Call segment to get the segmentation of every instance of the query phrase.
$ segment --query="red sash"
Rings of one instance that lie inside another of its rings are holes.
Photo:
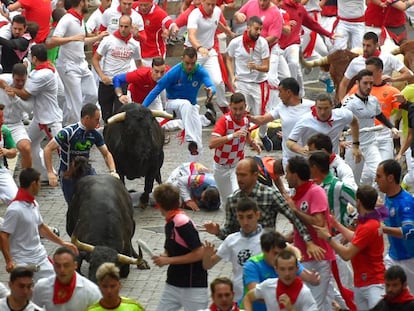
[[[318,115],[316,110],[316,106],[312,106],[311,108],[312,114],[312,116],[316,118],[317,120],[321,122],[325,122],[331,127],[333,126],[333,122],[332,115],[330,116],[328,120],[321,120]]]
[[[389,297],[386,295],[384,295],[384,300],[385,300],[390,304],[401,304],[409,302],[413,300],[414,300],[414,296],[410,293],[407,287],[405,287],[402,293],[396,297]]]
[[[206,18],[211,18],[214,11],[214,9],[212,13],[211,11],[211,14],[207,14],[203,7],[202,3],[201,5],[198,6],[199,9],[202,14],[203,18],[208,19]]]
[[[293,201],[295,201],[295,202],[303,197],[305,194],[310,188],[313,184],[313,182],[311,181],[306,181],[297,188],[296,187],[296,192],[294,196],[292,196]]]
[[[212,311],[220,311],[222,310],[218,308],[215,304],[211,304],[209,308]],[[239,306],[238,308],[237,302],[236,304],[234,301],[233,306],[230,310],[231,311],[240,311]]]
[[[280,309],[281,309],[285,308],[284,304],[280,303],[279,301],[279,297],[283,294],[287,294],[290,299],[292,305],[294,305],[295,304],[301,290],[303,286],[303,281],[298,277],[297,276],[291,285],[287,285],[283,283],[280,279],[280,277],[277,281],[276,294],[276,299],[278,302]]]
[[[243,45],[247,52],[248,53],[252,52],[250,51],[255,49],[256,41],[251,38],[248,34],[247,29],[243,34],[242,41]]]
[[[113,34],[115,37],[121,40],[127,44],[130,39],[131,39],[132,35],[131,32],[127,37],[123,37],[120,32],[119,30],[120,29],[116,30]]]
[[[79,20],[80,24],[81,25],[82,25],[83,15],[79,14],[75,9],[72,8],[68,10],[67,13],[71,14]]]
[[[37,204],[35,202],[35,197],[28,192],[24,189],[23,188],[19,188],[15,198],[14,198],[12,202],[15,201],[22,201],[33,204]]]
[[[55,68],[49,60],[47,61],[42,63],[34,67],[36,68],[33,69],[38,70],[45,69],[49,69],[53,72],[55,72]]]
[[[76,286],[76,273],[74,273],[72,278],[69,284],[61,284],[57,278],[55,280],[53,296],[53,302],[55,305],[67,303],[71,298],[73,294],[74,290]]]

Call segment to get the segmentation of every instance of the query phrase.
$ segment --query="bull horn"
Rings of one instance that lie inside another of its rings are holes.
[[[110,124],[117,122],[120,122],[125,120],[126,116],[126,112],[121,112],[119,113],[118,113],[109,118],[108,117],[107,123]]]
[[[154,117],[161,117],[167,119],[174,119],[174,116],[173,115],[168,113],[164,111],[158,110],[151,110],[153,118]]]
[[[82,242],[79,241],[76,236],[72,236],[71,238],[71,242],[76,246],[77,246],[79,250],[82,250],[88,252],[92,252],[94,250],[94,246],[86,243]]]
[[[401,54],[401,49],[402,48],[398,47],[393,50],[391,52],[392,55],[396,55]]]
[[[306,61],[303,57],[301,60],[301,61],[304,66],[308,68],[321,66],[330,64],[327,56],[324,56],[324,57],[314,60],[310,61]]]
[[[119,254],[118,253],[117,258],[120,263],[127,264],[137,265],[141,264],[142,260],[141,258],[135,258],[121,254]]]

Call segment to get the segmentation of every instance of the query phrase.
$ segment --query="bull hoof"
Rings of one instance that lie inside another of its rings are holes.
[[[145,270],[150,269],[150,267],[148,263],[146,262],[148,261],[142,260],[143,261],[139,264],[137,264],[137,268],[140,270]]]

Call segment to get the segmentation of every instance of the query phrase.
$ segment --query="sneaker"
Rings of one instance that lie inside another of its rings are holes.
[[[263,144],[264,149],[269,152],[273,150],[273,143],[270,138],[266,135],[267,136],[261,137],[261,140]]]
[[[198,150],[198,146],[197,146],[196,142],[192,141],[190,143],[189,141],[188,149],[191,155],[197,155],[199,154]]]
[[[207,109],[206,113],[204,115],[211,123],[213,125],[215,124],[216,120],[215,112],[209,109]]]

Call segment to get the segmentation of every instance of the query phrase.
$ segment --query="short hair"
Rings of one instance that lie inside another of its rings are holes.
[[[275,174],[280,175],[285,175],[283,164],[283,159],[281,158],[276,158],[273,164],[273,170]]]
[[[66,10],[63,8],[55,8],[52,12],[52,18],[54,22],[58,22],[66,13]]]
[[[128,18],[129,22],[129,24],[132,24],[132,20],[131,16],[127,15],[128,14],[124,14],[119,18],[118,23],[119,24],[121,20],[121,19],[126,18]]]
[[[407,282],[407,276],[404,270],[401,266],[395,265],[393,265],[386,270],[384,276],[385,280],[396,280],[398,279],[403,284]]]
[[[250,26],[254,24],[255,23],[260,24],[258,25],[263,25],[263,22],[260,17],[256,16],[253,16],[249,18],[247,22],[247,26]]]
[[[19,15],[15,15],[12,20],[12,24],[15,23],[19,24],[23,24],[25,26],[27,25],[27,21],[25,17],[26,16],[24,16],[20,14]]]
[[[364,208],[368,210],[374,210],[375,208],[378,196],[378,193],[376,189],[370,185],[364,184],[366,185],[360,185],[357,190],[356,193],[356,199],[360,200]]]
[[[46,44],[40,43],[42,44],[36,44],[31,47],[31,53],[32,57],[35,56],[39,61],[43,62],[47,61],[47,49],[45,45]]]
[[[329,94],[325,93],[322,93],[318,94],[316,98],[315,103],[318,102],[324,101],[323,102],[327,101],[332,105],[333,103],[332,98]]]
[[[235,92],[237,93],[233,93],[230,98],[230,103],[236,103],[234,104],[243,103],[241,102],[245,103],[246,101],[244,94],[243,94],[239,92]]]
[[[153,193],[156,204],[157,204],[163,209],[168,211],[172,210],[177,209],[179,208],[181,203],[180,198],[180,193],[179,188],[171,184],[162,184],[155,188],[155,189]]]
[[[113,263],[107,262],[100,265],[96,272],[96,278],[98,282],[99,282],[103,281],[106,277],[120,281],[120,269]]]
[[[275,257],[275,261],[274,263],[277,268],[277,266],[279,258],[284,260],[288,260],[292,258],[296,259],[295,260],[296,266],[298,265],[298,261],[296,256],[292,251],[285,249],[284,249]]]
[[[12,70],[12,76],[27,76],[27,67],[22,63],[17,63],[13,65]]]
[[[276,247],[280,248],[281,249],[285,249],[287,245],[287,243],[285,237],[280,233],[274,230],[268,229],[266,229],[260,238],[260,242],[262,251],[267,252]]]
[[[183,57],[187,56],[192,59],[192,58],[197,57],[197,50],[193,47],[186,47],[183,52]]]
[[[74,261],[76,260],[76,256],[74,252],[70,249],[66,247],[60,247],[54,252],[53,257],[54,258],[59,255],[68,254],[71,256]]]
[[[356,80],[361,81],[363,77],[368,76],[373,76],[373,73],[370,71],[366,69],[363,69],[359,71],[356,77]]]
[[[10,274],[10,282],[14,282],[16,279],[21,278],[31,278],[33,279],[34,272],[25,267],[17,267],[13,269]]]
[[[249,197],[243,197],[237,201],[236,210],[236,212],[243,212],[252,211],[257,212],[258,210],[258,206],[256,200],[253,199]]]
[[[394,178],[394,182],[397,184],[399,184],[401,179],[401,165],[396,160],[392,159],[388,159],[378,163],[380,164],[378,165],[383,167],[384,174],[387,176],[392,175]]]
[[[74,8],[78,7],[81,1],[87,1],[85,0],[66,0],[68,1],[68,5],[70,5],[70,8]]]
[[[319,171],[324,174],[328,174],[330,170],[330,156],[327,152],[321,151],[313,151],[315,152],[311,152],[308,160],[310,167],[315,166],[316,166]]]
[[[384,65],[382,60],[381,59],[381,58],[374,56],[372,56],[365,60],[365,65],[371,65],[375,66],[376,69],[380,69],[383,70]]]
[[[29,188],[32,183],[38,181],[40,178],[40,172],[39,172],[33,168],[25,168],[20,172],[19,179],[20,187],[25,189]]]
[[[332,153],[333,149],[332,141],[330,137],[329,136],[322,133],[318,133],[313,135],[308,139],[307,144],[309,146],[314,145],[314,146],[317,150],[321,150],[324,149],[330,154]]]
[[[308,163],[305,158],[304,158],[300,156],[296,156],[289,159],[288,162],[290,172],[298,175],[298,176],[301,180],[305,181],[309,180],[311,175],[310,172],[310,168]]]
[[[215,292],[215,289],[216,285],[222,284],[229,285],[232,292],[233,292],[233,283],[229,278],[225,277],[217,277],[219,278],[215,278],[210,284],[210,288],[212,296]]]
[[[205,208],[208,210],[217,210],[220,206],[220,196],[217,187],[212,186],[208,186],[204,191],[204,200],[199,202],[199,204],[201,208]]]
[[[164,58],[160,57],[155,57],[154,59],[153,57],[152,63],[152,67],[164,65],[165,63],[165,62]]]
[[[26,30],[30,35],[33,41],[35,39],[37,35],[39,30],[39,26],[36,22],[30,21],[28,21],[27,24],[27,30]]]
[[[242,161],[246,160],[249,164],[250,172],[253,173],[258,173],[259,171],[257,164],[257,163],[254,157],[250,156],[245,157]]]
[[[364,40],[371,40],[376,44],[378,43],[379,39],[377,34],[373,32],[368,32],[364,34],[363,39]]]
[[[99,110],[98,106],[95,105],[97,104],[88,103],[83,106],[81,110],[81,118],[86,117],[84,116],[94,117],[96,112],[97,111]]]
[[[279,87],[283,87],[286,90],[290,90],[295,96],[299,95],[300,88],[299,84],[296,79],[289,77],[291,78],[286,78],[281,81],[280,80]]]

